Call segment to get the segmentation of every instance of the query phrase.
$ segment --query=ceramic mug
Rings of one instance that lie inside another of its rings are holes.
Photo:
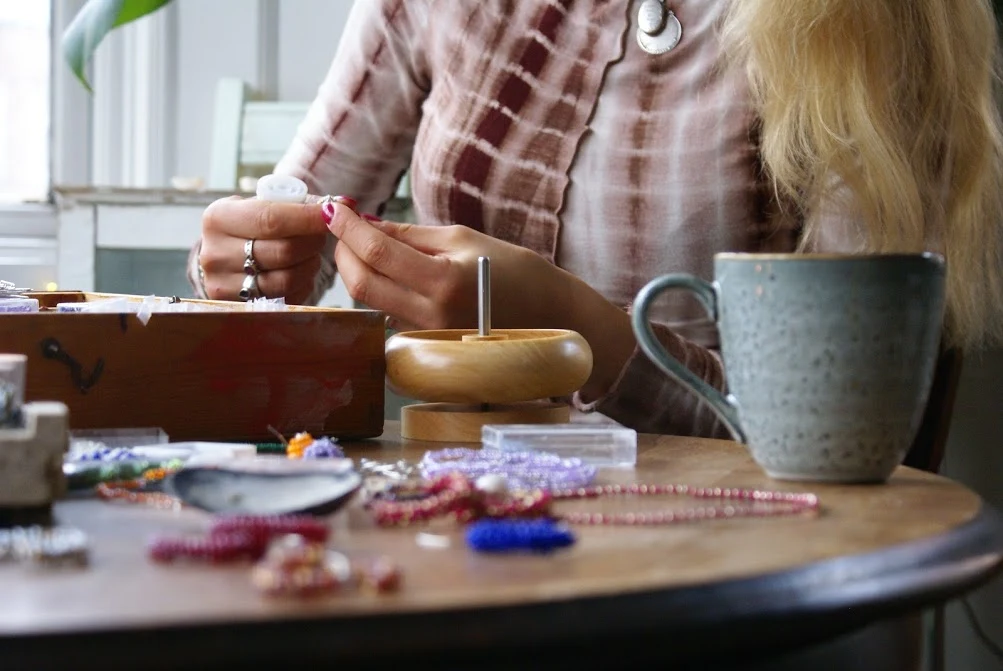
[[[922,420],[938,356],[945,297],[944,259],[936,254],[857,255],[720,253],[715,256],[713,283],[687,274],[669,274],[652,280],[637,294],[632,317],[633,329],[643,351],[661,370],[703,398],[739,442],[746,443],[754,460],[773,478],[851,483],[884,482],[904,459]],[[669,354],[657,340],[647,315],[654,299],[671,288],[692,291],[718,325],[728,391],[727,396],[703,381]]]

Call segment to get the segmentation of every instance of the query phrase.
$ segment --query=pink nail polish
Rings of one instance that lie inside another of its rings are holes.
[[[326,202],[322,204],[321,210],[326,225],[330,225],[334,215],[334,204],[331,202]]]
[[[354,211],[357,211],[357,201],[351,197],[340,195],[334,196],[334,200],[343,204],[347,206]]]

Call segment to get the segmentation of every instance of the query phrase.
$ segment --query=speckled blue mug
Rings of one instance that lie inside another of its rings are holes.
[[[936,254],[857,255],[721,253],[715,256],[715,282],[684,274],[663,275],[647,284],[638,294],[633,309],[633,328],[642,350],[660,369],[704,399],[739,442],[747,443],[754,460],[772,477],[779,479],[856,483],[885,481],[904,458],[918,430],[927,401],[938,356],[945,300],[944,259]],[[654,335],[647,314],[654,299],[664,291],[676,288],[692,291],[717,323],[729,394],[725,395],[707,384],[666,352]]]

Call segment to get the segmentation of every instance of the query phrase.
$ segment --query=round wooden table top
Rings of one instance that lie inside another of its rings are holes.
[[[672,437],[639,436],[637,469],[601,469],[599,482],[699,485],[815,492],[822,503],[818,516],[717,520],[662,527],[575,527],[576,544],[548,555],[493,555],[476,553],[466,547],[461,527],[446,522],[419,528],[378,529],[359,505],[332,514],[332,545],[354,558],[389,554],[403,566],[403,587],[394,594],[346,593],[303,601],[262,597],[250,586],[248,566],[158,565],[146,559],[145,542],[155,534],[203,533],[210,517],[198,510],[167,511],[95,500],[65,500],[56,505],[57,522],[85,529],[93,541],[90,567],[45,571],[15,564],[0,567],[0,653],[38,665],[60,650],[71,659],[85,652],[103,660],[127,659],[142,641],[144,666],[181,664],[186,659],[291,660],[296,653],[309,659],[359,662],[510,647],[599,644],[647,636],[671,641],[680,654],[726,635],[733,652],[770,636],[775,642],[809,628],[845,629],[952,597],[988,580],[1001,564],[1003,540],[999,518],[973,492],[947,479],[902,467],[886,485],[844,486],[772,481],[752,462],[744,446],[731,442]],[[425,450],[445,445],[400,441],[393,423],[380,440],[345,444],[347,455],[390,462],[419,459]],[[622,497],[559,503],[558,510],[630,512],[694,505],[681,497]],[[428,547],[418,542],[418,532],[434,533],[448,547]]]

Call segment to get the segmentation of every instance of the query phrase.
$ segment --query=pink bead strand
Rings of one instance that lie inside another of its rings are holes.
[[[642,526],[679,524],[718,519],[786,516],[818,512],[819,498],[812,493],[796,493],[737,488],[697,487],[673,484],[665,485],[632,484],[591,486],[548,492],[538,491],[520,491],[499,496],[478,490],[469,478],[460,473],[453,472],[437,478],[424,486],[425,497],[417,500],[396,501],[376,500],[369,506],[378,524],[389,526],[405,526],[443,516],[452,516],[456,521],[465,522],[483,518],[500,518],[552,516],[573,524],[588,525],[629,525]],[[668,495],[683,496],[699,499],[718,499],[729,503],[719,506],[701,506],[668,511],[615,513],[582,513],[574,512],[558,515],[552,514],[551,505],[553,501],[593,499],[604,496],[664,496]]]

